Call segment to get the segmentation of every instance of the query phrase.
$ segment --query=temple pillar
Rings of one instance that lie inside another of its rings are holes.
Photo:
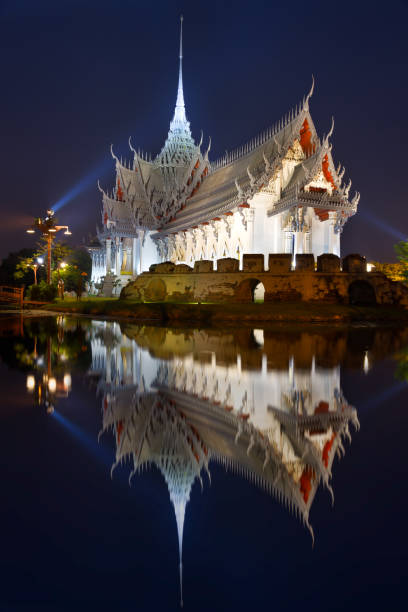
[[[106,241],[106,275],[110,275],[111,271],[111,242],[112,242],[110,238],[107,238]]]
[[[121,241],[119,237],[117,237],[115,241],[116,245],[115,262],[115,273],[118,277],[119,276],[121,272],[121,262],[122,256],[121,258],[122,252],[122,245]]]
[[[335,228],[337,220],[337,211],[329,211],[329,240],[328,238],[329,244],[329,248],[328,252],[334,254],[339,255],[339,240],[337,235],[335,231]]]
[[[293,251],[294,255],[303,253],[303,232],[299,231],[295,231],[293,235],[294,236],[293,241]]]
[[[132,274],[135,275],[137,274],[137,239],[133,237],[132,242]]]
[[[286,231],[285,234],[285,243],[284,252],[288,254],[293,252],[293,235],[291,231]]]

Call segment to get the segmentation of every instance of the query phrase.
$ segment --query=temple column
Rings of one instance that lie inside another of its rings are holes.
[[[132,274],[135,275],[137,274],[137,239],[133,237],[132,242]]]
[[[117,237],[115,243],[116,243],[115,266],[115,272],[117,276],[119,276],[121,272],[121,262],[122,256],[121,258],[122,246],[121,241],[119,237]]]
[[[338,234],[336,234],[335,229],[336,224],[337,220],[337,211],[329,211],[329,250],[328,252],[333,254],[340,255],[339,241]]]
[[[308,254],[312,253],[311,248],[311,233],[312,232],[308,231],[304,234],[304,252]]]
[[[293,252],[293,235],[291,231],[285,231],[285,239],[284,252],[288,254],[292,254]]]
[[[106,275],[110,275],[111,271],[111,239],[107,237],[106,242]]]

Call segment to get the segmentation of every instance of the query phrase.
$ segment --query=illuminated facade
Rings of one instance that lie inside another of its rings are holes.
[[[128,162],[118,159],[111,148],[116,167],[116,185],[109,193],[100,188],[102,195],[102,229],[98,229],[98,244],[90,247],[93,260],[92,280],[99,283],[104,276],[111,284],[113,279],[120,279],[122,285],[155,263],[169,261],[191,265],[200,260],[215,260],[225,257],[237,258],[242,266],[243,253],[263,253],[266,267],[269,253],[292,253],[294,264],[296,253],[311,253],[316,256],[326,252],[340,255],[340,234],[347,219],[356,212],[360,194],[349,197],[351,182],[343,184],[344,168],[334,166],[331,141],[333,123],[327,135],[319,139],[309,109],[309,103],[314,86],[298,105],[272,127],[246,144],[215,161],[209,160],[210,144],[202,150],[203,137],[197,145],[192,136],[185,110],[182,75],[182,39],[180,35],[180,61],[177,100],[167,139],[160,153],[153,158],[136,151],[128,139],[133,158]]]

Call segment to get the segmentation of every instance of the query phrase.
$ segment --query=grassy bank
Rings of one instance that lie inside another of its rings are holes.
[[[122,301],[114,298],[90,298],[79,301],[73,300],[66,300],[44,305],[41,309],[70,313],[133,319],[131,320],[167,322],[189,321],[207,325],[231,323],[238,324],[248,322],[333,322],[353,323],[360,322],[408,322],[408,311],[394,306],[385,306],[369,307],[334,304],[296,302],[292,303],[228,304],[139,303],[128,300]]]

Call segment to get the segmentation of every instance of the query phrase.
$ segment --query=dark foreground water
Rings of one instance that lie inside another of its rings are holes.
[[[58,317],[39,320],[0,319],[1,429],[1,524],[0,610],[178,610],[182,593],[186,610],[377,610],[404,609],[407,589],[408,330],[356,328],[347,330],[279,328],[275,330],[250,329],[206,330],[169,329]]]

